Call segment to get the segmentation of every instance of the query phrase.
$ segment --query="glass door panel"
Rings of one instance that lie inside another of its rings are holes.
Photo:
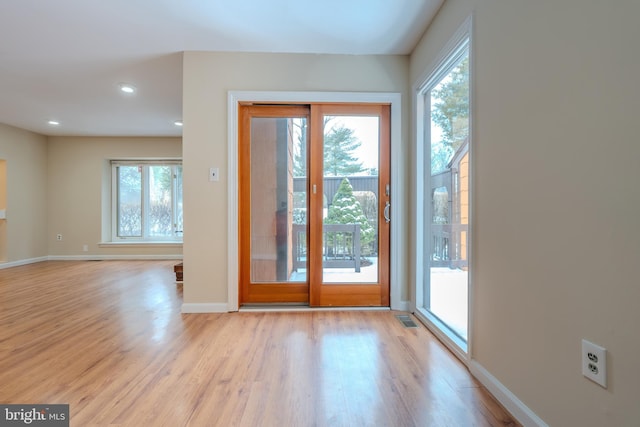
[[[307,189],[308,185],[307,170],[307,121],[308,107],[247,107],[242,110],[243,126],[241,130],[242,149],[240,153],[241,172],[240,181],[240,201],[243,211],[240,220],[241,258],[241,302],[246,303],[308,303],[308,256]]]
[[[324,139],[323,147],[324,171],[323,186],[326,205],[323,209],[323,283],[378,283],[378,223],[379,211],[378,207],[379,169],[379,116],[351,116],[325,115],[324,120]]]
[[[306,204],[306,162],[301,162],[294,169],[295,148],[300,149],[302,135],[306,133],[306,118],[270,118],[254,117],[251,121],[251,251],[251,281],[255,283],[274,282],[306,282],[306,253],[307,229],[305,212]],[[307,141],[302,141],[303,149]],[[296,193],[296,184],[300,187]]]
[[[322,125],[312,130],[312,139],[322,143],[312,147],[312,156],[319,159],[310,176],[312,187],[318,189],[317,194],[313,194],[311,206],[321,207],[310,222],[312,238],[310,246],[312,253],[311,263],[310,304],[314,306],[389,306],[389,221],[383,216],[390,213],[390,109],[388,105],[352,104],[326,104],[312,107],[311,120]]]

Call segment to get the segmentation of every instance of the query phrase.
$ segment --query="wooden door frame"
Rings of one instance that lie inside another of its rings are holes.
[[[407,256],[407,247],[404,236],[407,232],[408,220],[404,216],[407,210],[405,206],[408,194],[403,189],[407,188],[407,179],[403,172],[408,164],[402,149],[402,94],[393,92],[293,92],[253,91],[229,91],[227,99],[227,127],[228,131],[227,148],[227,254],[227,296],[226,311],[239,311],[239,290],[238,286],[239,272],[239,245],[237,237],[238,223],[238,132],[239,104],[244,102],[305,103],[364,103],[391,104],[391,192],[393,199],[390,241],[390,307],[394,310],[406,311],[410,309],[409,294],[402,299],[403,285],[409,282],[408,273],[403,263]]]

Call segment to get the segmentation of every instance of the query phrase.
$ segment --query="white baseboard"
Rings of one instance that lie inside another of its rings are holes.
[[[181,313],[224,313],[228,312],[228,307],[226,303],[183,303],[181,309]]]
[[[410,301],[401,301],[393,303],[392,301],[391,306],[391,310],[407,312],[408,312],[412,311],[410,310],[411,306]]]
[[[85,260],[90,261],[113,260],[183,260],[183,254],[163,255],[138,255],[132,254],[130,255],[73,255],[51,256],[45,257],[44,260],[59,261],[80,261]]]
[[[48,257],[43,257],[33,258],[21,260],[3,263],[0,263],[0,269],[4,269],[14,267],[30,264],[45,261],[49,260],[48,259]]]
[[[501,383],[481,365],[477,361],[472,360],[469,365],[469,369],[473,376],[477,378],[489,391],[505,408],[508,412],[512,415],[525,427],[548,427],[548,425],[521,401],[507,388]]]

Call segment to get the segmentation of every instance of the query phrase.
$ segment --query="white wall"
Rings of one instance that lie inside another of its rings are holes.
[[[184,57],[183,117],[184,191],[185,208],[184,265],[185,272],[184,293],[184,304],[204,304],[224,308],[227,302],[227,259],[237,254],[227,254],[227,206],[229,196],[227,192],[227,95],[229,90],[260,91],[307,91],[390,92],[403,93],[403,111],[408,111],[408,56],[359,56],[337,55],[269,54],[186,52]],[[207,181],[208,169],[213,166],[220,167],[221,181],[213,183]],[[403,117],[404,144],[408,149],[408,117]],[[403,286],[403,297],[408,298],[408,288]]]
[[[181,246],[104,246],[99,244],[110,234],[110,225],[103,226],[103,216],[109,213],[111,205],[110,187],[111,177],[110,159],[148,158],[181,158],[182,154],[181,138],[103,137],[48,137],[48,147],[47,204],[48,208],[47,235],[47,254],[55,258],[91,257],[96,258],[123,257],[181,257],[182,250]],[[64,240],[56,241],[56,234],[62,234]],[[83,250],[84,245],[88,245],[88,252]]]
[[[6,125],[0,123],[0,159],[5,160],[6,172],[6,220],[0,220],[0,242],[2,255],[2,260],[9,264],[26,260],[38,259],[47,255],[46,240],[46,229],[47,207],[46,199],[47,163],[47,149],[46,140],[44,136]]]
[[[640,339],[640,290],[637,267],[640,256],[640,148],[637,125],[640,106],[639,1],[598,2],[579,0],[545,1],[447,0],[410,59],[410,82],[415,83],[431,64],[447,40],[469,15],[474,13],[475,83],[474,175],[474,249],[473,358],[550,426],[637,426],[640,422],[638,399]],[[580,359],[582,337],[608,348],[609,387],[605,390],[581,376]]]

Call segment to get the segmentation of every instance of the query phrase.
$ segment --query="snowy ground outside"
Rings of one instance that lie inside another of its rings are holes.
[[[323,273],[323,283],[376,283],[378,280],[377,273],[378,275],[377,258],[372,257],[367,259],[373,264],[366,266],[361,266],[360,272],[355,272],[355,268],[324,268]],[[306,281],[306,269],[301,268],[291,274],[290,281]]]
[[[441,268],[431,268],[431,302],[430,311],[438,317],[459,335],[466,340],[467,336],[468,296],[468,272],[458,269],[451,269],[445,267]]]

